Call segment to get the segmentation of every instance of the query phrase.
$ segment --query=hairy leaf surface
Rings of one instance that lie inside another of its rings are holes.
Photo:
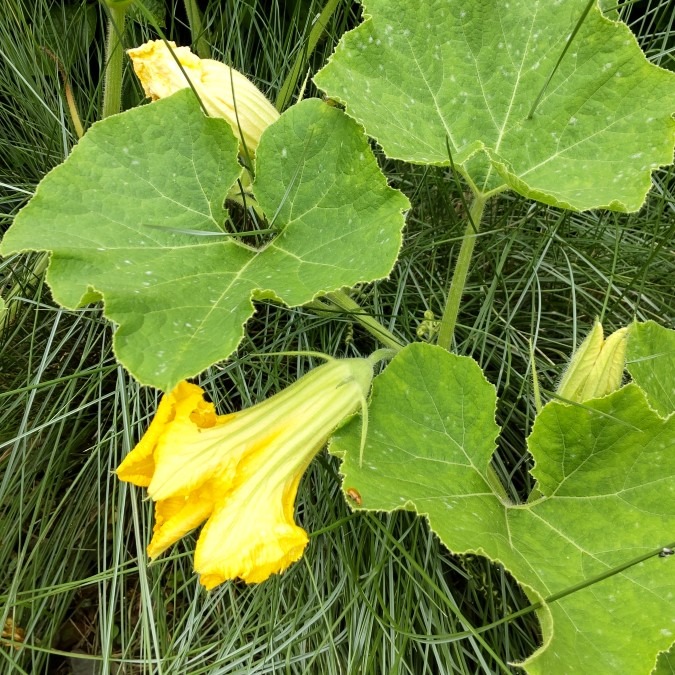
[[[274,298],[293,306],[304,304],[320,293],[386,276],[391,271],[400,246],[406,198],[387,186],[362,131],[348,116],[314,98],[293,107],[265,132],[257,152],[257,177],[253,189],[277,236],[260,250],[229,234],[224,199],[242,171],[237,159],[237,142],[225,120],[205,118],[189,88],[170,97],[112,117],[93,126],[64,163],[46,176],[30,203],[20,213],[2,242],[2,253],[26,250],[47,250],[53,252],[47,278],[55,299],[71,309],[102,297],[106,315],[118,325],[114,344],[117,357],[140,381],[166,390],[234,352],[243,334],[243,325],[253,312],[252,298]]]
[[[525,0],[468,2],[457,0],[412,3],[405,0],[365,0],[363,24],[343,37],[328,65],[315,78],[317,85],[332,97],[345,103],[347,112],[359,121],[390,157],[418,163],[447,165],[451,161],[483,194],[508,188],[541,202],[578,210],[603,207],[624,211],[638,210],[650,186],[650,173],[655,167],[672,163],[675,140],[675,74],[649,64],[627,26],[604,17],[596,6],[591,10],[554,75],[532,117],[528,117],[533,104],[548,79],[586,5],[586,0]]]
[[[344,487],[359,491],[364,509],[391,510],[404,507],[425,516],[446,546],[455,553],[478,553],[503,564],[519,581],[534,602],[606,573],[626,562],[675,541],[675,415],[664,421],[651,409],[641,388],[632,383],[611,395],[576,407],[552,401],[539,414],[528,442],[541,498],[523,506],[503,502],[490,486],[488,466],[499,430],[494,421],[496,394],[474,361],[426,344],[414,344],[402,350],[374,383],[363,466],[359,467],[360,421],[353,421],[335,437],[330,450],[343,458]],[[545,644],[525,663],[530,673],[649,673],[659,652],[668,648],[675,638],[675,616],[671,608],[675,592],[675,559],[655,557],[547,605],[539,612]]]
[[[646,393],[650,402],[656,411],[663,416],[669,415],[675,411],[675,331],[663,327],[652,321],[641,323],[635,323],[631,328],[628,341],[627,352],[627,368],[634,380]]]

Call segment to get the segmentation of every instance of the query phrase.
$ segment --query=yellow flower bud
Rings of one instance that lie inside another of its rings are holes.
[[[248,153],[254,154],[263,131],[279,117],[279,113],[254,84],[242,74],[221,62],[209,59],[201,59],[187,47],[177,47],[174,42],[165,43],[161,40],[152,40],[127,51],[147,96],[154,100],[166,97],[189,86],[188,78],[210,116],[223,118],[230,124],[235,135]]]
[[[309,463],[338,425],[361,405],[368,392],[373,375],[372,361],[365,359],[344,359],[331,361],[313,370],[289,387],[256,406],[230,415],[216,415],[213,404],[205,401],[199,386],[183,382],[161,400],[156,416],[142,439],[116,470],[120,479],[147,488],[148,494],[156,503],[153,536],[148,548],[149,557],[155,557],[192,529],[206,521],[197,542],[194,565],[202,583],[208,590],[229,579],[240,578],[249,583],[265,581],[271,574],[282,571],[301,557],[308,542],[307,533],[294,523],[294,501],[300,480]]]
[[[596,321],[593,329],[574,353],[556,391],[559,396],[570,401],[579,402],[604,396],[618,389],[621,385],[625,362],[627,327],[619,329],[605,340],[602,325]]]

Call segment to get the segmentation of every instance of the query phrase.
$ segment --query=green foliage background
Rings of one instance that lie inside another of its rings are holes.
[[[287,574],[257,588],[232,584],[208,596],[198,591],[191,567],[192,540],[188,538],[150,569],[145,567],[143,547],[152,526],[149,504],[111,478],[111,471],[144,431],[158,401],[155,392],[139,387],[116,363],[111,352],[111,329],[96,306],[77,311],[57,308],[43,285],[40,256],[11,256],[0,263],[6,323],[0,337],[0,560],[3,564],[0,608],[26,635],[23,649],[0,645],[0,672],[71,673],[73,660],[111,672],[122,662],[130,672],[209,673],[321,672],[484,673],[517,671],[508,663],[529,656],[539,643],[539,626],[532,616],[494,626],[478,636],[474,628],[489,625],[529,603],[507,573],[479,557],[451,557],[423,522],[410,514],[352,514],[341,496],[337,462],[324,454],[314,463],[301,488],[298,518],[313,535],[307,557]],[[672,168],[655,173],[653,190],[641,212],[629,216],[606,212],[568,213],[509,194],[488,207],[456,330],[457,352],[476,359],[499,394],[497,421],[504,428],[492,463],[515,501],[533,489],[523,444],[534,419],[528,340],[532,339],[538,372],[545,390],[553,391],[565,360],[598,315],[608,332],[637,318],[669,325],[675,312],[672,290],[675,201]],[[64,160],[75,140],[57,70],[44,45],[58,56],[68,75],[86,128],[98,118],[105,23],[101,6],[94,3],[8,0],[0,5],[0,199],[4,229],[47,171]],[[465,225],[465,186],[443,168],[416,167],[380,159],[392,186],[402,189],[412,202],[402,256],[389,279],[357,290],[358,300],[405,342],[414,341],[426,310],[441,313],[453,258]],[[368,354],[376,344],[347,314],[316,313],[260,301],[236,359],[211,369],[199,379],[223,413],[256,402],[277,391],[312,365],[312,359],[259,357],[260,353],[316,348],[335,355]],[[274,99],[322,8],[318,2],[205,2],[198,3],[204,15],[203,34],[213,54],[250,75]],[[672,69],[675,38],[671,0],[652,0],[618,7],[651,61]],[[359,23],[359,6],[341,1],[307,69],[312,73],[322,66],[343,32]],[[169,1],[151,5],[170,37],[183,45],[192,42],[183,4]],[[143,19],[128,23],[127,44],[137,44],[155,33]],[[127,68],[123,100],[127,109],[141,101],[141,91]]]

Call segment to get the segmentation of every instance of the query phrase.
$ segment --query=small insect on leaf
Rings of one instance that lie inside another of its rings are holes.
[[[321,98],[326,104],[332,107],[341,108],[342,104],[336,99],[329,97],[325,96]]]
[[[362,498],[359,492],[355,488],[351,487],[345,490],[345,493],[349,499],[353,501],[357,506],[362,506]]]

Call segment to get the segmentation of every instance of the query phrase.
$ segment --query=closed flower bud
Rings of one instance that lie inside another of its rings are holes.
[[[569,364],[561,380],[556,393],[562,398],[579,403],[594,398],[602,397],[620,388],[625,364],[626,340],[629,329],[625,327],[618,330],[605,339],[602,326],[597,320],[592,330],[572,356]]]

